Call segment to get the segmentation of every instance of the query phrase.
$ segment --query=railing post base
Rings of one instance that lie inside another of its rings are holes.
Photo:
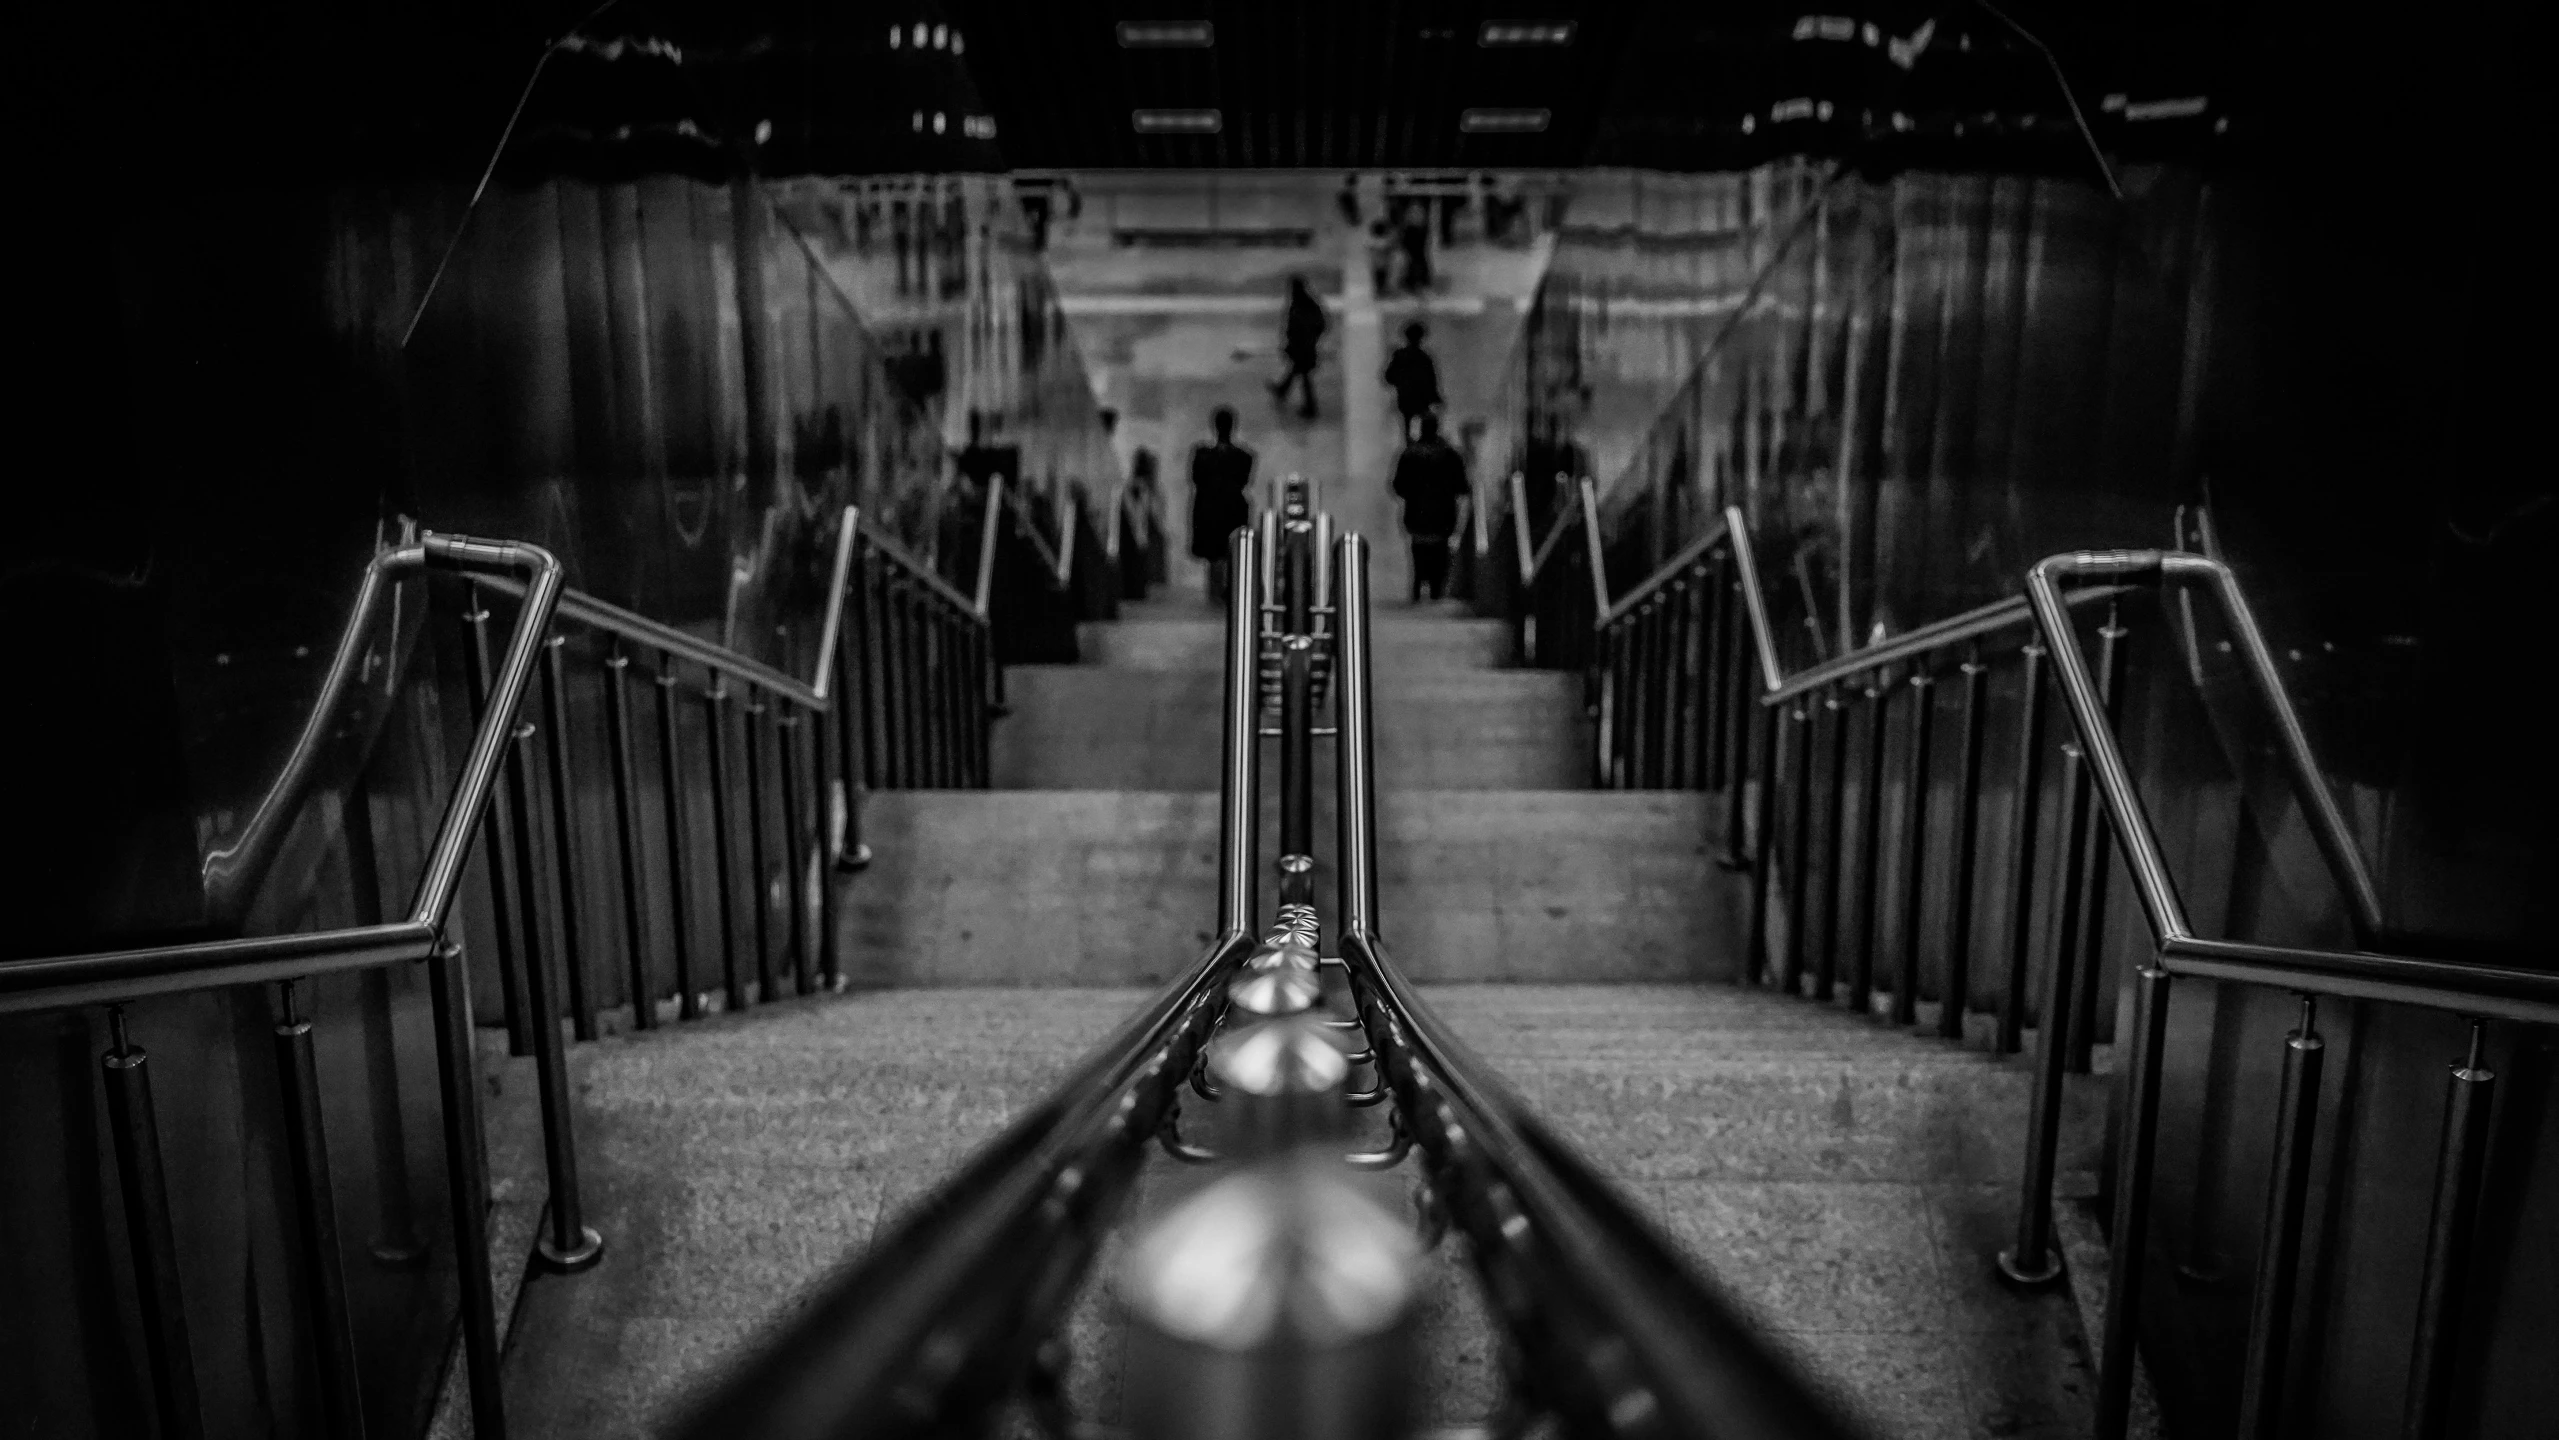
[[[537,1254],[545,1270],[557,1274],[578,1273],[594,1267],[603,1258],[604,1240],[593,1227],[581,1226],[579,1244],[566,1250],[560,1249],[551,1234],[543,1233],[537,1241]]]
[[[2017,1250],[2012,1247],[2000,1251],[1996,1258],[1996,1270],[2001,1280],[2012,1289],[2030,1292],[2049,1288],[2063,1277],[2065,1267],[2059,1253],[2047,1248],[2036,1265],[2029,1265],[2020,1263]]]

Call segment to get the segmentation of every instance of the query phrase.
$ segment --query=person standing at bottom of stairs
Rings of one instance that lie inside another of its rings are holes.
[[[1460,500],[1470,493],[1464,460],[1440,434],[1437,414],[1425,410],[1414,420],[1419,434],[1399,455],[1391,488],[1402,503],[1402,522],[1407,533],[1412,559],[1412,603],[1420,603],[1426,590],[1432,600],[1442,599],[1448,567],[1450,539],[1456,528]]]
[[[1192,501],[1190,544],[1192,556],[1207,563],[1207,595],[1212,604],[1224,604],[1232,579],[1228,573],[1227,540],[1233,531],[1250,523],[1248,496],[1255,457],[1252,451],[1233,442],[1237,417],[1232,407],[1220,406],[1212,413],[1213,443],[1194,448],[1191,465]]]

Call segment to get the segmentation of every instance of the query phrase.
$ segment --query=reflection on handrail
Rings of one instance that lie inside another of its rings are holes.
[[[980,618],[988,617],[990,611],[1000,516],[1004,508],[1005,479],[1000,473],[990,477],[983,497],[975,582],[971,607]]]
[[[487,711],[456,779],[404,921],[321,932],[216,941],[0,963],[0,1012],[103,1003],[224,984],[290,979],[431,955],[562,590],[560,563],[541,547],[426,532],[415,542],[376,555],[358,602],[359,619],[387,584],[420,569],[454,570],[494,583],[518,576],[524,602],[488,700]],[[226,877],[253,878],[281,842],[316,763],[309,753],[325,735],[325,719],[315,720],[260,811],[265,827],[233,850]],[[351,624],[339,654],[362,648],[363,632]]]
[[[1604,617],[1608,614],[1610,603],[1604,548],[1601,533],[1596,484],[1590,477],[1584,476],[1578,483],[1578,507],[1583,526],[1589,578],[1594,594],[1594,615]]]
[[[384,551],[365,569],[352,610],[310,712],[275,781],[267,788],[246,825],[230,845],[210,851],[202,861],[201,874],[207,912],[219,925],[236,923],[264,881],[302,809],[359,664],[369,646],[382,599],[399,575],[422,564],[422,552],[406,548]]]

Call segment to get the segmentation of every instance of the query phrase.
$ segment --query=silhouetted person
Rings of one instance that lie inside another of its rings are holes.
[[[1229,569],[1228,540],[1233,531],[1249,523],[1248,493],[1255,456],[1251,451],[1234,443],[1235,411],[1221,405],[1211,415],[1215,442],[1194,448],[1191,465],[1192,502],[1190,547],[1192,555],[1208,564],[1207,592],[1212,603],[1225,602],[1232,579]]]
[[[1293,383],[1302,388],[1301,416],[1311,420],[1319,414],[1312,384],[1319,357],[1318,346],[1327,324],[1320,302],[1312,294],[1302,277],[1292,277],[1284,320],[1283,353],[1289,368],[1271,388],[1275,397],[1283,404]]]
[[[1402,434],[1408,441],[1415,433],[1415,420],[1434,411],[1443,403],[1436,363],[1422,344],[1428,332],[1424,323],[1415,320],[1404,327],[1405,343],[1394,351],[1384,371],[1384,383],[1395,391],[1398,410],[1403,419]]]
[[[1393,492],[1402,502],[1402,520],[1409,539],[1413,575],[1412,600],[1418,604],[1426,590],[1432,599],[1440,599],[1445,589],[1450,539],[1456,529],[1460,499],[1470,492],[1463,458],[1440,436],[1437,415],[1425,411],[1418,419],[1419,434],[1398,459],[1392,483]]]

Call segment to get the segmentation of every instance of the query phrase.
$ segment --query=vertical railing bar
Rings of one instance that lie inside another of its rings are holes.
[[[649,1029],[655,1024],[653,987],[649,980],[635,808],[637,783],[628,710],[627,675],[629,660],[617,639],[605,659],[604,685],[608,739],[612,755],[611,780],[628,979],[635,1029]]]
[[[1954,869],[1946,921],[1946,973],[1938,1029],[1941,1037],[1961,1040],[1970,1003],[1973,914],[1977,879],[1979,806],[1987,727],[1988,669],[1975,645],[1960,668],[1964,678],[1963,721],[1959,752],[1961,758],[1954,826]]]
[[[688,823],[682,769],[677,699],[678,681],[675,658],[662,652],[653,682],[656,688],[662,813],[668,852],[667,892],[670,910],[672,954],[679,1019],[693,1019],[699,1014],[698,991],[692,962],[691,875],[687,857]],[[647,997],[640,1023],[652,1027],[656,1022],[654,996]]]
[[[451,1214],[462,1358],[468,1383],[474,1440],[504,1440],[506,1429],[498,1331],[487,1227],[489,1187],[483,1150],[467,963],[460,944],[446,937],[429,963],[431,1009],[434,1021],[449,1207]]]
[[[2255,1281],[2241,1389],[2238,1440],[2278,1440],[2284,1406],[2284,1387],[2311,1165],[2323,1045],[2316,1028],[2316,1000],[2304,995],[2299,1026],[2287,1036],[2276,1110],[2273,1154],[2270,1159],[2263,1247]]]
[[[510,893],[518,867],[511,860],[517,848],[530,842],[521,832],[511,832],[505,807],[491,806],[485,823],[488,841],[487,864],[492,926],[511,1057],[530,1054],[531,1027],[523,992],[522,973],[518,965],[519,918],[528,932],[534,923],[530,898]],[[470,709],[475,727],[485,718],[491,669],[487,622],[491,618],[477,580],[468,582],[464,621],[471,659],[464,672]]]
[[[583,962],[577,835],[572,810],[575,783],[567,734],[563,637],[555,632],[545,640],[541,697],[560,932],[560,953],[573,1032],[580,1041],[592,1041],[598,1034]]]
[[[1881,676],[1862,690],[1867,718],[1866,749],[1861,777],[1862,800],[1859,810],[1861,827],[1857,891],[1853,901],[1856,918],[1853,926],[1857,957],[1850,978],[1850,1007],[1862,1016],[1871,1013],[1877,948],[1876,921],[1880,891],[1884,800],[1883,774],[1892,687]]]
[[[2169,974],[2154,958],[2135,975],[2134,1018],[2127,1045],[2121,1149],[2116,1168],[2109,1283],[2098,1358],[2099,1375],[2092,1434],[2099,1440],[2123,1440],[2130,1416],[2141,1287],[2146,1277],[2151,1186],[2155,1166],[2162,1055],[2168,1018]]]
[[[601,1256],[601,1238],[583,1225],[573,1133],[574,1119],[559,1028],[560,1011],[544,949],[531,943],[534,926],[528,925],[525,972],[528,1011],[533,1021],[533,1048],[550,1200],[547,1226],[537,1240],[537,1253],[546,1266],[561,1273],[586,1268]],[[522,751],[537,727],[523,722],[516,727],[506,766],[508,804],[519,834],[530,835],[527,767]],[[528,897],[537,893],[530,847],[519,847],[519,890]],[[556,725],[556,714],[545,717]]]
[[[2084,860],[2077,953],[2071,961],[2080,970],[2074,1007],[2069,1017],[2067,1067],[2072,1074],[2089,1074],[2098,1021],[2097,1009],[2103,994],[2100,971],[2104,953],[2107,893],[2110,876],[2108,827],[2102,823],[2091,823]],[[2123,696],[2128,631],[2119,623],[2119,602],[2110,601],[2101,636],[2099,675],[2100,696],[2110,733],[2119,733]]]
[[[201,1440],[205,1433],[198,1384],[181,1285],[180,1269],[145,1048],[131,1044],[121,1006],[108,1010],[112,1044],[101,1060],[111,1142],[115,1154],[147,1362],[162,1436]]]
[[[754,971],[758,1003],[771,1003],[777,996],[770,939],[771,883],[766,846],[765,780],[763,756],[768,708],[758,691],[749,686],[744,692],[741,723],[744,747],[748,874],[753,916]]]
[[[719,947],[725,1006],[730,1012],[744,1009],[748,1003],[736,953],[735,884],[732,861],[733,817],[729,800],[726,755],[728,693],[724,677],[712,676],[703,696],[707,735],[706,749],[712,806],[712,838]],[[689,993],[684,1000],[683,1019],[697,1018],[701,1012],[700,997]]]
[[[377,1231],[369,1245],[370,1254],[385,1268],[399,1270],[414,1267],[424,1256],[424,1245],[418,1234],[412,1192],[389,973],[379,966],[363,969],[357,982],[365,1063],[371,1149],[376,1177]],[[341,803],[341,826],[345,835],[355,920],[362,925],[380,924],[385,917],[368,789],[361,773],[351,778]]]
[[[1793,769],[1786,873],[1788,890],[1788,932],[1780,974],[1780,988],[1790,996],[1800,994],[1807,949],[1805,936],[1809,887],[1806,872],[1809,859],[1811,781],[1814,722],[1808,696],[1791,706],[1789,712],[1793,734]],[[1762,843],[1763,857],[1769,847]]]
[[[2042,677],[2043,648],[2032,641],[2022,648],[2022,723],[2015,794],[2016,817],[2011,857],[2011,913],[2005,993],[1997,1029],[1997,1051],[2012,1055],[2022,1048],[2023,1022],[2027,999],[2028,960],[2031,948],[2037,830],[2040,818],[2040,788],[2045,710]]]
[[[2452,1071],[2412,1347],[2404,1430],[2407,1440],[2438,1440],[2448,1433],[2460,1360],[2458,1349],[2487,1153],[2496,1074],[2485,1061],[2485,1024],[2472,1020],[2466,1061]]]
[[[312,1023],[298,1012],[298,981],[279,984],[278,1019],[273,1031],[287,1164],[296,1218],[295,1234],[309,1328],[316,1354],[316,1381],[328,1435],[362,1440],[365,1424],[322,1110]]]
[[[1921,931],[1926,893],[1927,846],[1936,678],[1927,669],[1916,666],[1908,681],[1912,714],[1907,756],[1907,797],[1902,820],[1902,848],[1899,879],[1902,908],[1890,1019],[1897,1027],[1915,1025],[1922,967]],[[1950,1008],[1961,1005],[1951,982],[1940,999]],[[1957,964],[1950,958],[1950,975]]]
[[[1823,931],[1813,997],[1824,1004],[1834,1001],[1842,926],[1838,915],[1845,858],[1846,768],[1851,721],[1840,687],[1835,686],[1824,692],[1822,706],[1828,722],[1829,740],[1826,773],[1824,844],[1828,853],[1822,871],[1821,923]]]
[[[790,927],[789,956],[796,993],[804,997],[813,989],[812,954],[807,943],[809,912],[805,887],[808,874],[805,862],[813,852],[804,833],[800,765],[802,715],[790,701],[777,698],[775,721],[783,830],[783,857],[786,868],[786,914]],[[821,868],[820,883],[826,882]]]

